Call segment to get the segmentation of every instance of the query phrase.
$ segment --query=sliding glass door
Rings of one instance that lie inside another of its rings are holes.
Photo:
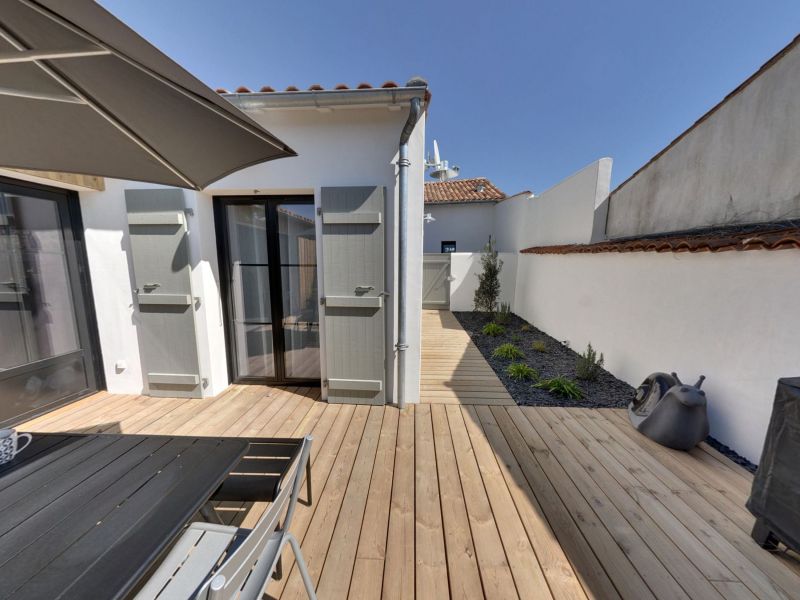
[[[96,390],[99,359],[95,349],[94,322],[88,291],[88,275],[81,246],[81,231],[77,196],[71,192],[18,184],[3,179],[0,183],[0,342],[0,423],[8,423],[43,411]]]
[[[304,197],[237,197],[216,199],[217,230],[219,238],[221,270],[225,288],[228,346],[233,380],[241,382],[298,383],[319,383],[320,375],[318,299],[316,269],[316,241],[313,199]]]

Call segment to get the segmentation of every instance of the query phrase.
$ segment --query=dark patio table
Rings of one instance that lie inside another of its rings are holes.
[[[245,439],[95,434],[34,434],[31,444],[9,463],[0,466],[0,598],[60,598],[91,599],[120,598],[131,592],[182,528],[204,504],[246,452],[249,444]]]

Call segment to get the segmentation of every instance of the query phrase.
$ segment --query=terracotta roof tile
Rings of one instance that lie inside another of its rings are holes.
[[[358,84],[355,88],[350,88],[347,84],[341,83],[329,89],[340,90],[359,89],[357,90],[376,89],[376,87],[367,82],[363,82]],[[403,87],[395,81],[388,80],[378,87],[386,89]],[[240,86],[235,89],[235,93],[253,93],[253,90],[246,86]],[[320,84],[313,84],[308,87],[308,91],[325,91],[326,89]],[[260,88],[259,92],[274,92],[276,91],[272,86],[265,85]],[[289,92],[297,92],[301,91],[299,87],[290,84],[284,91]],[[215,91],[220,94],[226,94],[230,93],[226,88],[217,88]]]
[[[479,177],[464,179],[454,179],[442,182],[426,182],[424,189],[424,200],[426,204],[449,203],[462,203],[499,201],[506,198],[506,194],[500,190],[486,178]]]
[[[642,238],[611,240],[589,244],[573,244],[531,247],[520,251],[527,254],[555,254],[624,252],[719,252],[735,250],[773,250],[793,248],[800,249],[800,225],[792,222],[734,226],[664,234]]]

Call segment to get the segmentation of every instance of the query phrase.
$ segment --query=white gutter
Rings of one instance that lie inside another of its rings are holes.
[[[428,85],[420,80],[413,80],[404,87],[338,90],[301,91],[291,92],[256,92],[223,94],[221,95],[242,111],[253,111],[278,108],[318,109],[351,108],[362,108],[384,106],[401,108],[410,105],[412,98],[417,98],[424,102]]]

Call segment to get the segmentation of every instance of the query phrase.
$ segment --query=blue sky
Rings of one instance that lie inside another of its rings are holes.
[[[599,157],[614,158],[612,185],[616,186],[800,33],[800,3],[796,0],[673,0],[658,2],[637,0],[429,1],[388,2],[381,0],[316,1],[220,0],[100,0],[103,5],[211,87],[308,86],[317,82],[326,87],[342,82],[354,85],[365,80],[376,86],[389,79],[403,83],[414,74],[427,77],[433,95],[427,139],[438,138],[443,156],[461,167],[462,177],[487,176],[509,194],[526,188],[540,192]]]

